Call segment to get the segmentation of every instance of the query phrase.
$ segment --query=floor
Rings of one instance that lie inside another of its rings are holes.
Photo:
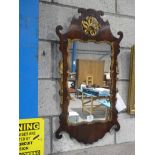
[[[135,143],[133,142],[129,142],[131,143],[125,143],[113,145],[110,145],[101,147],[97,147],[86,149],[73,151],[60,153],[52,154],[53,155],[135,155]]]

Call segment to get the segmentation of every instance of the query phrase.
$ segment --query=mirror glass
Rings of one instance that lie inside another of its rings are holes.
[[[84,122],[88,123],[96,121],[107,121],[111,119],[110,110],[111,106],[110,99],[110,76],[111,54],[111,45],[107,43],[84,42],[75,40],[69,40],[68,49],[68,81],[67,81],[69,96],[68,116],[68,124],[76,124]]]

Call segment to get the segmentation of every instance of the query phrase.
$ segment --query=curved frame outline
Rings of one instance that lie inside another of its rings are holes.
[[[61,103],[60,103],[62,111],[59,117],[59,119],[60,125],[55,134],[56,138],[58,139],[62,138],[61,132],[65,130],[68,134],[69,132],[70,137],[74,137],[77,141],[87,144],[91,144],[101,138],[114,127],[115,131],[117,131],[121,128],[117,120],[117,113],[118,113],[115,107],[116,101],[116,97],[117,89],[116,91],[117,69],[117,56],[120,52],[120,48],[119,44],[123,37],[123,33],[120,31],[118,32],[119,38],[114,37],[111,32],[110,27],[110,25],[108,21],[104,22],[102,18],[99,16],[103,16],[105,14],[101,11],[97,11],[92,9],[87,9],[79,8],[77,12],[82,14],[77,18],[73,17],[70,25],[67,32],[65,33],[61,33],[62,29],[64,28],[60,25],[59,24],[56,28],[56,33],[58,36],[60,40],[60,46],[59,48],[62,53],[62,57],[63,57],[61,66],[62,77],[60,81],[61,91],[60,89],[59,93],[61,97]],[[109,42],[112,48],[111,62],[110,71],[111,80],[110,93],[110,100],[112,104],[111,113],[112,117],[111,121],[103,122],[83,123],[76,125],[74,125],[68,124],[68,111],[69,101],[67,88],[68,68],[67,57],[68,59],[68,53],[67,49],[68,45],[68,40],[73,40],[76,39],[81,40],[86,42],[90,41],[97,42]],[[91,16],[97,19],[97,20],[101,26],[99,30],[95,36],[88,35],[84,33],[81,25],[81,21],[85,19],[87,16]]]

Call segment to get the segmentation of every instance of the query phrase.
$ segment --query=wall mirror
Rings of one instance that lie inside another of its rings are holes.
[[[68,91],[70,99],[68,109],[69,114],[68,117],[68,124],[75,124],[101,121],[104,122],[110,119],[111,115],[109,110],[111,106],[110,99],[110,75],[111,53],[111,47],[109,44],[105,43],[84,42],[75,40],[70,40],[68,46],[68,83]]]
[[[59,117],[60,121],[60,125],[56,132],[56,138],[60,139],[62,137],[61,132],[66,131],[72,137],[76,139],[80,142],[87,144],[91,144],[104,136],[108,132],[113,128],[117,132],[120,128],[119,122],[117,120],[116,99],[117,87],[116,89],[117,71],[117,56],[119,53],[119,44],[123,37],[123,33],[120,30],[118,33],[118,37],[114,37],[111,32],[109,22],[102,19],[103,13],[102,11],[98,11],[91,9],[85,9],[82,8],[78,9],[79,17],[73,17],[67,32],[63,32],[63,27],[59,25],[56,28],[56,32],[59,38],[60,50],[62,53],[62,59],[59,64],[60,66],[60,70],[61,78],[59,82],[61,87],[59,92],[61,99],[61,103],[60,103],[62,111]]]

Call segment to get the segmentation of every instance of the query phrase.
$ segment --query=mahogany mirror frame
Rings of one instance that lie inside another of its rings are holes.
[[[103,11],[98,11],[91,9],[78,8],[78,13],[82,13],[78,18],[74,17],[72,19],[69,27],[66,33],[61,33],[63,27],[59,24],[56,28],[56,33],[60,40],[59,42],[60,46],[59,48],[62,53],[62,61],[59,62],[60,67],[60,71],[62,77],[59,82],[61,87],[59,93],[61,97],[61,101],[60,105],[62,111],[59,117],[59,121],[60,125],[55,134],[57,139],[63,138],[61,132],[64,131],[69,134],[71,138],[75,138],[76,140],[85,144],[91,144],[102,138],[108,132],[113,128],[116,132],[120,129],[120,125],[117,119],[117,115],[118,113],[115,107],[116,101],[116,95],[117,91],[116,84],[118,71],[117,73],[117,57],[120,51],[120,42],[123,38],[123,34],[120,30],[117,34],[120,36],[118,38],[114,37],[110,29],[110,25],[108,21],[105,21],[100,17],[104,15]],[[68,48],[69,40],[80,40],[86,42],[90,41],[97,42],[106,42],[111,45],[112,49],[111,58],[110,75],[111,79],[110,92],[110,96],[111,110],[110,108],[111,116],[111,120],[106,122],[102,122],[82,123],[77,125],[69,124],[68,121],[68,117],[69,95],[67,83],[68,75]],[[96,24],[93,30],[90,28],[95,25],[89,23],[88,27],[85,27],[82,22],[90,19]]]

